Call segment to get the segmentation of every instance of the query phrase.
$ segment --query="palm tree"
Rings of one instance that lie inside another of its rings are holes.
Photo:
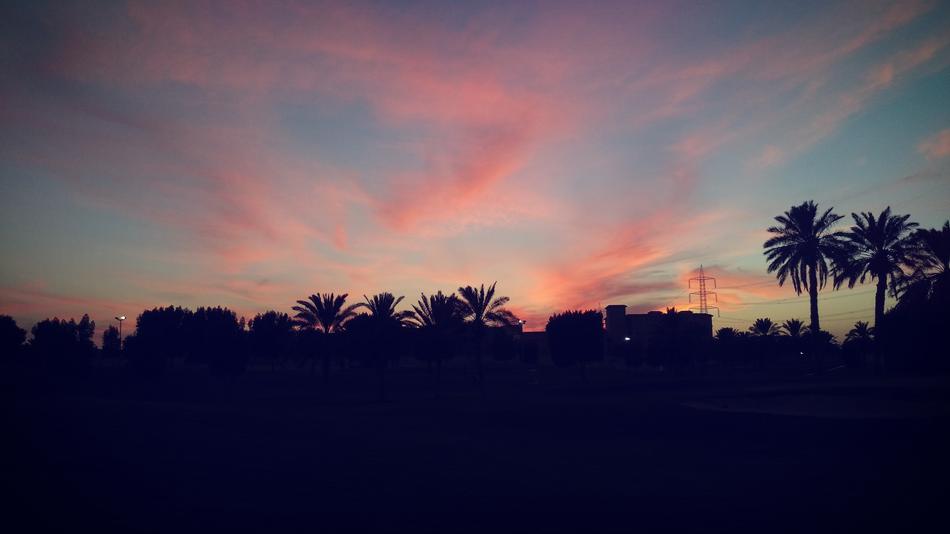
[[[296,313],[294,319],[300,327],[313,330],[320,330],[327,335],[337,332],[343,324],[355,315],[355,311],[359,305],[344,306],[348,294],[335,295],[331,293],[309,295],[307,300],[297,300],[298,305],[292,308]],[[331,353],[327,350],[323,350],[322,361],[322,369],[324,382],[328,381],[330,359]],[[311,375],[313,371],[312,359],[311,361]]]
[[[439,291],[434,295],[427,297],[424,293],[420,295],[420,299],[417,303],[417,305],[413,305],[414,316],[410,319],[420,327],[437,327],[450,324],[455,322],[461,318],[462,310],[462,304],[459,299],[454,293],[446,295]]]
[[[716,339],[723,342],[732,341],[739,337],[739,331],[734,328],[730,327],[722,327],[716,331]]]
[[[846,363],[859,364],[864,365],[870,353],[874,356],[874,365],[879,371],[879,366],[883,363],[880,358],[880,352],[875,353],[871,351],[873,344],[874,328],[869,326],[866,321],[858,321],[850,331],[846,334],[845,341],[843,345],[843,354]]]
[[[774,235],[763,244],[768,262],[768,273],[775,272],[780,286],[789,278],[797,295],[801,293],[803,289],[808,291],[810,302],[810,329],[815,332],[821,331],[818,310],[818,291],[826,284],[829,274],[829,263],[838,255],[842,245],[842,233],[831,231],[832,226],[843,217],[833,213],[831,207],[818,216],[818,205],[811,200],[791,208],[782,215],[774,218],[781,226],[771,226],[767,231]]]
[[[385,369],[390,358],[389,353],[398,342],[399,330],[403,327],[409,325],[413,313],[407,310],[399,311],[395,309],[404,298],[403,296],[395,297],[392,293],[384,292],[375,295],[371,298],[364,295],[364,302],[358,304],[357,307],[367,308],[372,319],[373,334],[375,338],[371,344],[373,353],[371,355],[377,366],[378,378],[378,399],[381,401],[385,399]]]
[[[794,339],[800,338],[806,329],[803,320],[792,318],[794,319],[789,319],[784,322],[781,327],[785,334],[787,336]]]
[[[482,341],[484,334],[484,329],[488,326],[514,324],[516,320],[515,316],[503,306],[511,300],[505,296],[495,297],[496,281],[487,290],[483,283],[478,290],[472,286],[459,287],[458,291],[461,298],[463,318],[472,326],[475,336],[477,378],[483,397],[485,393],[484,384],[484,375],[482,363]]]
[[[918,226],[916,222],[908,222],[910,215],[892,215],[889,206],[876,218],[872,212],[851,215],[856,223],[845,235],[847,241],[845,251],[836,262],[835,286],[840,287],[845,281],[851,289],[858,282],[864,283],[867,278],[877,280],[875,299],[875,327],[881,326],[884,315],[885,294],[890,280],[892,293],[896,295],[899,281],[903,279],[905,269],[913,269],[917,264],[916,254],[917,242],[911,231]]]
[[[772,352],[771,348],[774,343],[773,338],[780,336],[780,327],[769,318],[757,318],[749,328],[749,333],[755,340],[753,345],[756,349],[756,357],[759,367],[763,367],[766,354]]]
[[[446,352],[452,349],[452,335],[463,322],[463,314],[462,303],[454,293],[446,295],[439,291],[434,295],[428,296],[421,294],[417,305],[413,305],[414,315],[411,320],[422,329],[423,351],[431,373],[431,365],[434,360],[436,366],[434,384],[435,396],[439,395],[442,363]]]
[[[865,321],[858,321],[850,331],[846,335],[845,342],[870,342],[873,338],[874,327],[869,327],[869,324]]]
[[[366,308],[374,319],[380,324],[403,327],[410,324],[413,317],[413,312],[405,310],[397,312],[396,307],[404,298],[403,296],[395,297],[392,293],[384,292],[375,295],[371,298],[364,295],[364,302],[354,305],[354,308]]]
[[[749,328],[749,332],[756,337],[773,337],[780,334],[780,327],[769,318],[757,318]]]
[[[912,290],[919,291],[922,296],[928,299],[950,297],[950,221],[946,221],[941,229],[919,229],[914,236],[917,242],[917,248],[914,254],[915,258],[916,268],[913,274],[905,279],[900,289],[902,293]]]

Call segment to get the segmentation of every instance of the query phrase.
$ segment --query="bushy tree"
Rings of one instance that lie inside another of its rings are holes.
[[[120,336],[118,328],[110,324],[103,332],[102,339],[102,346],[101,353],[104,358],[115,358],[119,356],[121,352],[121,347]]]
[[[0,315],[0,350],[6,359],[11,359],[19,355],[26,337],[26,331],[18,326],[16,322],[11,316],[5,315]]]
[[[173,306],[167,306],[144,311],[136,318],[136,332],[125,339],[125,352],[133,369],[142,376],[156,377],[164,373],[169,364],[179,359],[183,360],[195,350],[194,342],[195,336],[193,317],[194,313],[189,309]]]
[[[593,310],[574,310],[552,315],[547,322],[546,328],[552,361],[560,367],[579,366],[582,370],[588,362],[602,360],[604,347],[603,336],[603,317],[600,311]]]
[[[256,357],[270,362],[272,370],[290,354],[293,348],[294,340],[294,322],[287,314],[275,311],[268,311],[257,315],[249,321],[249,343],[252,354]]]
[[[78,323],[72,319],[68,321],[55,318],[47,319],[36,324],[31,331],[33,337],[30,343],[31,350],[51,371],[69,374],[75,374],[80,373],[87,369],[96,349],[92,339],[95,329],[95,322],[90,320],[89,315],[84,315]]]
[[[207,363],[212,374],[218,376],[236,376],[244,373],[247,363],[248,353],[245,342],[245,325],[243,319],[239,320],[235,313],[227,308],[217,307],[201,307],[196,310],[192,319],[192,331],[194,335],[194,360]]]

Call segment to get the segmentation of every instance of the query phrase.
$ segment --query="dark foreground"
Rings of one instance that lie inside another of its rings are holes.
[[[881,382],[840,385],[832,378],[806,380],[634,378],[621,371],[599,371],[586,386],[568,377],[542,377],[542,385],[529,385],[524,371],[494,371],[487,400],[482,400],[460,371],[449,372],[441,400],[430,399],[423,370],[401,370],[391,375],[388,403],[371,402],[373,381],[356,369],[334,378],[329,388],[304,374],[254,372],[229,384],[197,376],[172,376],[162,385],[135,384],[104,371],[79,385],[4,378],[10,417],[5,425],[4,484],[14,497],[4,499],[5,523],[23,530],[172,532],[253,530],[446,532],[455,531],[642,531],[950,531],[945,513],[950,466],[949,418],[923,410],[916,418],[828,418],[711,411],[684,407],[683,403],[777,384],[794,391],[822,387],[827,395],[855,395],[939,405],[948,402],[948,388],[931,380],[926,387]]]

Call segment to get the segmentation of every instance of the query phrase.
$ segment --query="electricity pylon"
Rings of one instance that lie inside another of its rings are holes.
[[[719,308],[716,306],[708,306],[708,297],[712,295],[714,302],[718,303],[718,297],[716,292],[707,291],[707,282],[711,281],[714,289],[716,286],[716,278],[705,276],[702,264],[699,270],[699,276],[694,278],[689,278],[689,289],[693,289],[692,282],[698,282],[698,291],[689,293],[689,302],[692,303],[692,298],[694,295],[698,296],[699,306],[690,309],[698,309],[699,313],[709,314],[709,310],[715,309],[719,317]]]

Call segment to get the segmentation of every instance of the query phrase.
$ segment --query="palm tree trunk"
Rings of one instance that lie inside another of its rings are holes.
[[[880,328],[884,318],[885,297],[886,291],[886,275],[884,276],[878,276],[875,298],[875,327],[876,329]]]
[[[883,372],[885,368],[884,357],[880,340],[882,336],[886,336],[886,332],[883,331],[884,312],[886,289],[886,274],[878,276],[875,297],[875,325],[876,337],[874,350],[875,358],[875,372]]]
[[[820,374],[823,370],[824,356],[824,347],[821,346],[818,333],[821,332],[818,309],[818,281],[817,277],[816,266],[812,265],[809,269],[809,285],[810,311],[810,327],[812,334],[812,353],[815,359],[816,373]]]
[[[322,359],[322,376],[324,384],[328,383],[329,376],[330,362],[330,353],[325,353]]]
[[[818,307],[818,284],[816,268],[813,266],[809,268],[809,288],[808,286],[810,302],[810,327],[813,334],[817,334],[820,330],[820,325]]]

